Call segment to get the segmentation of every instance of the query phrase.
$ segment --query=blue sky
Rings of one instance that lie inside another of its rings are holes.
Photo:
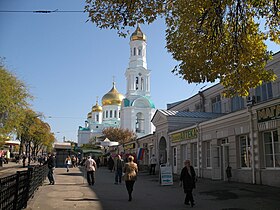
[[[87,22],[87,13],[61,13],[39,14],[28,12],[0,12],[0,57],[5,57],[6,67],[27,85],[31,93],[35,98],[31,105],[35,111],[42,113],[47,117],[43,120],[49,123],[58,141],[62,141],[64,136],[68,140],[77,141],[77,134],[78,126],[83,125],[87,115],[98,96],[100,105],[103,96],[111,89],[114,75],[118,91],[125,95],[126,88],[125,71],[128,66],[129,56],[129,38],[120,38],[114,30],[99,30],[92,22]],[[165,48],[165,27],[163,21],[159,20],[148,26],[142,25],[141,29],[147,35],[147,61],[148,67],[151,71],[151,96],[157,109],[166,109],[166,104],[185,99],[197,93],[203,86],[210,87],[211,83],[203,84],[189,84],[170,72],[176,64]],[[0,0],[0,11],[35,11],[40,10],[83,11],[85,1],[77,0]],[[275,52],[279,51],[279,45],[269,43],[269,50]]]

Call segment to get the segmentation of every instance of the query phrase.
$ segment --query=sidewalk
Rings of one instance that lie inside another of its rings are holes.
[[[88,185],[85,178],[79,168],[73,168],[67,173],[65,168],[56,168],[55,173],[56,185],[48,185],[48,179],[35,193],[34,198],[30,200],[26,209],[30,210],[39,209],[65,209],[117,210],[129,209],[134,210],[182,210],[190,207],[183,204],[184,198],[184,193],[177,183],[171,186],[161,186],[158,182],[158,176],[140,172],[138,179],[135,184],[132,202],[128,202],[128,196],[123,182],[121,185],[114,185],[114,173],[110,173],[107,168],[99,168],[96,174],[96,183],[93,187]],[[197,189],[193,190],[196,203],[194,209],[233,210],[254,209],[263,210],[280,210],[280,189],[266,186],[237,183],[229,183],[221,181],[213,181],[204,179],[200,179],[197,184]]]
[[[27,170],[27,167],[24,168],[22,165],[23,164],[18,164],[14,162],[10,162],[7,164],[3,164],[2,168],[1,166],[0,169],[0,177],[3,177],[11,175],[16,173],[16,171],[23,170]]]

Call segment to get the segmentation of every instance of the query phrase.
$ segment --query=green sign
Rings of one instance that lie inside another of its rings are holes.
[[[124,145],[124,148],[125,150],[130,149],[134,149],[135,147],[135,143],[131,143],[131,144]]]
[[[188,140],[192,139],[197,138],[197,129],[195,128],[193,128],[191,129],[177,133],[171,135],[171,139],[172,143],[179,142],[184,140]]]
[[[279,104],[272,106],[263,108],[258,110],[257,111],[258,122],[263,122],[276,119],[280,119],[280,104]]]

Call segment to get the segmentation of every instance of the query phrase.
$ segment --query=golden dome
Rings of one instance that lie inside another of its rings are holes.
[[[141,30],[139,25],[137,25],[137,27],[135,31],[133,32],[130,38],[131,41],[139,40],[146,41],[146,36]]]
[[[102,112],[102,107],[98,105],[98,101],[96,101],[96,106],[95,104],[92,108],[92,112]]]
[[[121,103],[124,98],[124,96],[118,92],[116,88],[115,89],[115,84],[113,81],[113,86],[111,90],[106,94],[102,97],[102,104],[103,106],[108,105],[121,105]]]

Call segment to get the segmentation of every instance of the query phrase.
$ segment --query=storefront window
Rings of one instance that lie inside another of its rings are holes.
[[[206,142],[205,141],[205,146],[206,148],[205,147],[206,151],[206,167],[211,167],[211,154],[210,141]]]
[[[280,145],[277,132],[275,129],[274,131],[264,132],[263,135],[265,157],[265,161],[266,167],[280,167]]]
[[[175,146],[173,149],[173,165],[176,166],[177,166],[177,149]]]
[[[195,167],[197,167],[197,143],[190,144],[193,146],[191,146],[192,148],[192,165]]]
[[[251,145],[250,141],[247,136],[240,136],[240,159],[241,163],[240,164],[242,168],[252,167],[251,166]]]

